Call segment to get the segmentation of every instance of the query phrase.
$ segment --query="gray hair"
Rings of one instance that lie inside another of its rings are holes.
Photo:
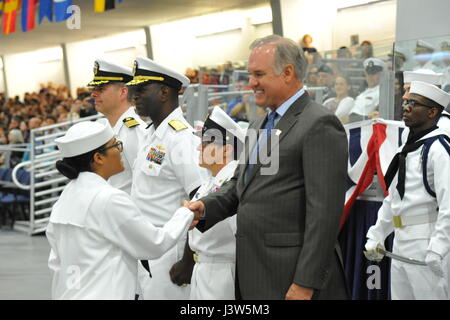
[[[252,50],[258,47],[268,44],[273,44],[276,48],[274,56],[274,68],[277,75],[281,74],[286,65],[290,64],[293,65],[295,72],[297,78],[302,81],[305,79],[307,66],[307,62],[305,57],[303,51],[302,47],[292,40],[287,38],[282,37],[278,35],[270,35],[265,37],[257,39],[250,45],[250,49]]]
[[[22,133],[19,129],[13,129],[7,134],[10,135],[12,139],[8,142],[11,144],[17,144],[24,143],[24,139]]]

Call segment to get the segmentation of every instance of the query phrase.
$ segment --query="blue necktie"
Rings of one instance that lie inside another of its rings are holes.
[[[257,156],[259,152],[259,149],[267,143],[268,138],[271,134],[271,130],[273,129],[276,117],[278,116],[277,112],[273,111],[268,116],[268,118],[264,127],[265,130],[263,132],[259,138],[257,144],[253,150],[246,168],[244,175],[244,183],[246,184],[248,180],[249,175],[252,171],[253,167],[256,163]]]

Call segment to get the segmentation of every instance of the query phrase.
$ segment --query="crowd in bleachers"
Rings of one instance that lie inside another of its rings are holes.
[[[76,98],[71,97],[69,90],[66,86],[61,85],[57,86],[50,82],[47,85],[41,84],[39,92],[28,92],[24,94],[23,98],[16,96],[12,98],[6,99],[3,93],[0,93],[0,147],[8,145],[17,149],[25,148],[30,141],[30,133],[32,129],[73,120],[95,114],[96,112],[88,90],[84,88],[78,89]],[[26,160],[29,153],[17,150],[7,150],[11,148],[0,148],[0,167],[7,168],[11,168],[22,161]]]

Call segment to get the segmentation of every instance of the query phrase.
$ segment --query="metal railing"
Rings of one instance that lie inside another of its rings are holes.
[[[14,229],[27,232],[30,235],[40,233],[45,231],[53,205],[58,199],[60,194],[68,182],[68,179],[59,173],[55,166],[57,160],[61,158],[60,152],[56,149],[56,145],[54,139],[65,134],[68,129],[74,124],[80,122],[94,120],[102,117],[102,115],[95,115],[89,117],[81,118],[76,120],[34,129],[30,132],[30,143],[29,148],[25,151],[30,152],[30,161],[23,162],[14,167],[12,174],[13,181],[20,189],[29,190],[29,220],[25,221],[17,220],[14,225]],[[30,172],[30,185],[25,185],[19,181],[17,174],[22,167]]]

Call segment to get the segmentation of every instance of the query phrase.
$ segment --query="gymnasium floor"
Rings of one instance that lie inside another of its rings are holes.
[[[51,295],[51,276],[50,271],[47,266],[47,261],[50,249],[45,235],[29,236],[21,232],[10,230],[4,226],[0,230],[0,300],[28,300],[32,299],[35,300],[50,299]]]

